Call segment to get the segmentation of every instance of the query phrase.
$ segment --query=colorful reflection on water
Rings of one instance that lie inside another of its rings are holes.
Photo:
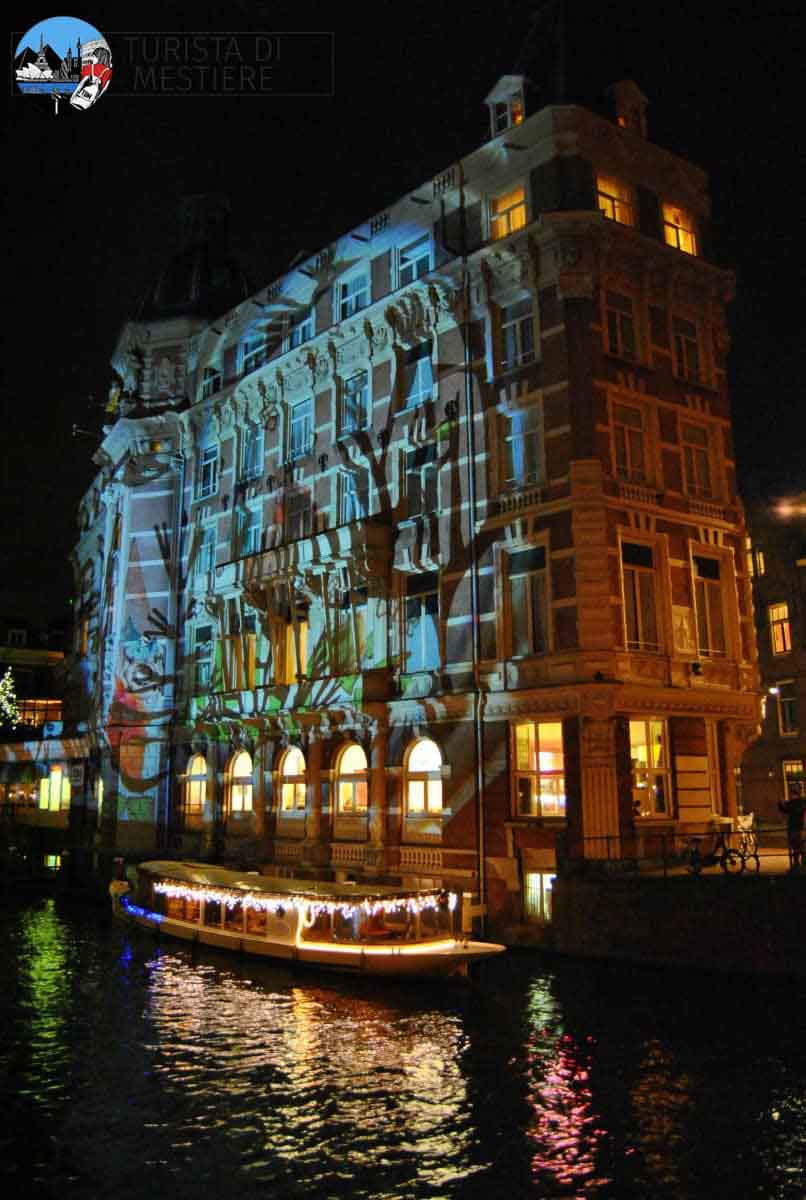
[[[793,986],[559,962],[517,953],[490,965],[475,986],[401,985],[293,972],[279,967],[194,952],[115,927],[103,912],[42,901],[6,910],[0,917],[0,1018],[5,1035],[0,1054],[5,1127],[0,1137],[0,1187],[18,1191],[21,1180],[41,1197],[224,1197],[484,1197],[628,1197],[803,1196],[806,1147],[803,1000]]]

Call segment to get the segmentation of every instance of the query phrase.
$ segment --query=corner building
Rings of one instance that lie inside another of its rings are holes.
[[[610,118],[570,104],[529,112],[523,77],[505,76],[487,98],[491,136],[483,145],[273,282],[249,294],[233,265],[214,272],[218,216],[198,201],[187,246],[165,270],[145,310],[122,331],[97,480],[84,499],[75,565],[96,767],[103,780],[100,851],[210,857],[297,873],[444,882],[476,895],[494,931],[548,916],[557,854],[594,859],[653,854],[674,834],[702,829],[736,812],[735,769],[759,719],[754,633],[725,374],[732,275],[710,261],[704,172],[647,141],[644,97],[632,82],[616,84]]]

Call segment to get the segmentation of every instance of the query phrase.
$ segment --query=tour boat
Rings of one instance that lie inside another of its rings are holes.
[[[461,916],[461,892],[440,889],[416,890],[269,877],[256,873],[241,873],[201,863],[156,861],[139,864],[134,890],[121,880],[109,884],[114,914],[126,921],[188,942],[330,969],[387,976],[438,976],[467,975],[469,965],[504,951],[503,945],[468,940],[456,929]]]

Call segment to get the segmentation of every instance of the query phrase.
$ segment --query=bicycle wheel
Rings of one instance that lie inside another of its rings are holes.
[[[720,861],[720,865],[723,871],[732,875],[737,875],[741,873],[745,870],[745,858],[736,850],[732,849],[728,849],[723,854]]]

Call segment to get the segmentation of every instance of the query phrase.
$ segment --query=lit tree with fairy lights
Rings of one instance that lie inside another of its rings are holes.
[[[0,727],[7,725],[13,728],[19,723],[20,717],[12,673],[8,667],[0,682]]]

